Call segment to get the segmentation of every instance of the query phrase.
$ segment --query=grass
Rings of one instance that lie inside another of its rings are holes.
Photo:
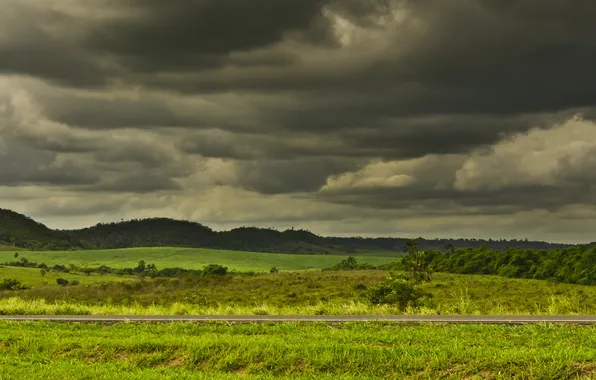
[[[0,266],[0,279],[5,278],[13,278],[19,280],[24,285],[28,287],[41,287],[51,285],[56,285],[56,279],[63,278],[69,281],[77,280],[82,284],[88,284],[100,282],[131,280],[135,277],[130,277],[111,275],[103,275],[103,276],[94,274],[89,276],[79,273],[60,273],[51,271],[47,271],[43,277],[41,274],[40,269],[33,268],[11,267],[4,267]]]
[[[397,308],[385,306],[370,306],[363,295],[370,286],[382,281],[388,272],[380,271],[349,271],[333,272],[307,271],[291,273],[265,274],[252,276],[196,277],[177,279],[135,280],[64,287],[41,287],[19,292],[0,292],[0,313],[5,314],[245,314],[267,314],[272,315],[295,314],[311,315],[316,314],[401,314]],[[409,310],[408,313],[436,314],[596,314],[596,288],[589,286],[550,283],[546,281],[513,279],[494,276],[436,274],[433,282],[424,286],[432,295],[420,309]]]
[[[14,252],[21,252],[25,250],[22,248],[12,246],[3,244],[0,243],[0,252],[10,252],[14,254]]]
[[[347,255],[315,255],[262,253],[192,248],[132,248],[130,249],[75,251],[30,251],[23,253],[18,257],[25,257],[30,261],[52,265],[58,264],[63,265],[73,264],[79,266],[97,267],[103,264],[115,268],[122,268],[135,267],[140,260],[153,264],[159,268],[172,267],[179,267],[187,269],[201,269],[208,264],[218,264],[226,266],[231,270],[244,271],[269,271],[274,265],[281,271],[311,270],[329,267],[348,257]],[[372,256],[370,252],[362,256],[357,256],[359,262],[378,265],[397,261],[401,254],[396,252],[393,257],[385,256]],[[13,252],[0,252],[0,262],[14,261]],[[386,251],[380,255],[387,255]]]
[[[13,322],[0,322],[0,378],[5,379],[45,379],[49,378],[72,379],[91,378],[114,379],[197,379],[226,378],[270,379],[274,378],[333,379],[365,378],[372,379],[462,379],[483,378],[554,379],[593,378],[596,374],[596,330],[592,327],[541,325],[526,326],[464,325],[426,325],[410,326],[381,323],[353,323],[338,325],[296,323],[229,325],[218,323],[194,324],[116,324],[110,325]]]

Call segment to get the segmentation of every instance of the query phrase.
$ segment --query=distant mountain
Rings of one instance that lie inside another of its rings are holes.
[[[365,251],[383,251],[402,252],[408,239],[400,238],[322,237],[305,230],[291,230],[281,231],[252,227],[243,227],[221,232],[215,231],[201,223],[163,218],[156,218],[108,223],[101,223],[92,227],[76,230],[52,230],[28,217],[9,210],[0,209],[0,245],[13,246],[36,250],[103,249],[138,247],[194,247],[278,253],[347,254]],[[472,248],[484,246],[495,250],[505,250],[509,247],[528,249],[549,249],[563,248],[571,245],[525,240],[438,239],[417,238],[420,249],[449,250],[451,245],[455,248]]]

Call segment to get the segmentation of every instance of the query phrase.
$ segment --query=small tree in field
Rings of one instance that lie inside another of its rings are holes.
[[[405,249],[407,253],[402,260],[402,264],[405,271],[405,275],[396,274],[392,272],[383,282],[371,288],[368,294],[369,301],[373,304],[396,304],[400,309],[405,311],[408,306],[414,307],[418,307],[422,298],[428,294],[417,287],[423,282],[431,280],[432,271],[426,259],[425,253],[419,250],[417,243],[411,240],[406,243]]]
[[[415,241],[411,240],[406,245],[407,253],[402,260],[402,262],[404,269],[408,274],[411,281],[416,284],[419,284],[426,281],[431,281],[432,277],[432,269],[427,261],[425,252],[421,251]]]
[[[41,269],[40,272],[41,276],[44,277],[45,277],[46,273],[47,273],[45,269]]]

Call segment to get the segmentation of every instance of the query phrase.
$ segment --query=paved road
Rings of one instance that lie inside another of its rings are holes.
[[[437,323],[460,324],[536,324],[540,323],[575,324],[589,325],[596,324],[596,316],[571,316],[495,315],[442,316],[366,315],[316,316],[221,316],[61,316],[55,315],[53,316],[0,316],[0,320],[19,321],[42,321],[104,323],[133,322],[199,322],[220,321],[232,323],[294,322],[314,322],[337,323],[365,321],[379,321],[401,323]]]

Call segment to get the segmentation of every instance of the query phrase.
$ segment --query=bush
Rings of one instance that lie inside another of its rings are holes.
[[[426,294],[425,292],[417,288],[414,282],[405,277],[391,273],[384,282],[370,288],[368,295],[369,302],[376,305],[383,304],[388,304],[397,305],[401,310],[405,311],[408,306],[415,307],[420,306],[420,301]]]
[[[220,265],[215,264],[211,264],[203,268],[202,272],[204,276],[215,275],[222,276],[227,274],[227,272],[228,268]]]
[[[0,283],[0,291],[5,290],[16,290],[25,289],[25,288],[21,283],[19,280],[8,278],[1,280]]]
[[[279,271],[275,266],[270,269],[270,273],[278,273]]]
[[[70,283],[71,286],[76,286],[80,284],[81,283],[77,280],[72,280]]]
[[[69,281],[63,278],[58,278],[56,281],[57,284],[63,286],[67,286],[69,283]]]

